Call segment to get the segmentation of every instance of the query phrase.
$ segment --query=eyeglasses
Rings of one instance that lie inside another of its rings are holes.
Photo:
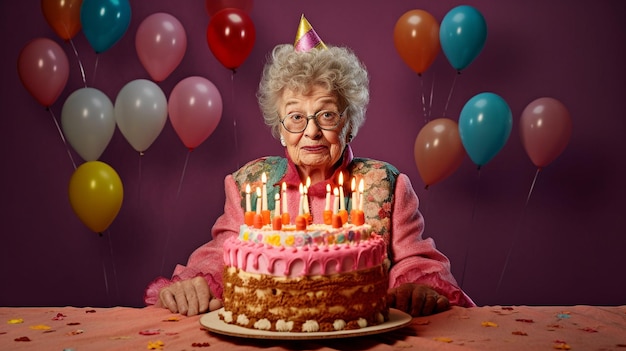
[[[302,133],[307,127],[310,120],[313,119],[318,127],[323,130],[331,131],[336,129],[347,109],[340,113],[335,111],[323,110],[316,113],[314,115],[306,116],[299,112],[296,112],[289,114],[280,121],[287,131],[291,133]]]

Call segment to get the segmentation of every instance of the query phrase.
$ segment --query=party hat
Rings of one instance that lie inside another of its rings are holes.
[[[302,52],[306,52],[314,48],[321,49],[327,49],[327,48],[323,41],[319,37],[311,25],[308,21],[304,16],[304,14],[302,14],[300,22],[298,28],[295,41],[294,46],[295,51]]]

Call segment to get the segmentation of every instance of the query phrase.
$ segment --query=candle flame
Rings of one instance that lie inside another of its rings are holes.
[[[311,181],[310,177],[307,177],[306,184],[307,189],[309,186],[310,188],[311,182]]]
[[[267,177],[265,172],[263,172],[262,175],[262,183],[264,183],[264,185],[267,181]]]
[[[299,189],[300,194],[303,194],[303,184],[301,183],[300,182]]]
[[[262,188],[258,187],[256,189],[256,193],[258,197],[261,197],[262,194],[261,189]]]
[[[275,199],[276,201],[280,200],[280,196],[277,192],[275,195]]]
[[[330,193],[331,192],[331,188],[330,184],[326,184],[326,189],[327,193]]]
[[[287,187],[285,182],[283,182],[282,185],[282,191],[285,192]]]
[[[359,192],[362,193],[363,193],[364,189],[364,181],[362,178],[359,183]]]
[[[247,194],[250,194],[251,190],[250,184],[246,184],[246,186],[245,190]]]
[[[356,179],[357,178],[353,177],[351,183],[351,190],[353,193],[356,189]]]
[[[338,196],[339,191],[337,187],[336,186],[333,190],[333,194],[334,196]]]
[[[338,180],[339,185],[342,186],[343,184],[343,172],[340,172]]]

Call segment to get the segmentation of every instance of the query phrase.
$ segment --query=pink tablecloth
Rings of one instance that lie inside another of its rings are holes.
[[[169,351],[196,350],[248,350],[255,347],[265,350],[344,350],[348,349],[369,350],[550,350],[560,349],[583,350],[626,350],[626,306],[603,307],[585,306],[550,307],[534,306],[487,306],[475,308],[455,308],[434,316],[414,318],[409,326],[388,333],[350,338],[294,341],[240,338],[223,336],[209,332],[200,325],[200,316],[184,317],[159,308],[149,307],[140,309],[123,307],[107,308],[45,307],[0,308],[0,350],[72,350],[76,351],[99,350],[165,350]]]

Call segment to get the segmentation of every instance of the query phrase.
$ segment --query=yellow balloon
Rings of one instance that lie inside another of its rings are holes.
[[[120,178],[116,171],[106,163],[99,161],[88,161],[79,166],[74,172],[70,180],[69,187],[69,199],[72,207],[77,216],[88,228],[97,233],[101,233],[109,227],[119,212],[123,201],[123,186]]]

